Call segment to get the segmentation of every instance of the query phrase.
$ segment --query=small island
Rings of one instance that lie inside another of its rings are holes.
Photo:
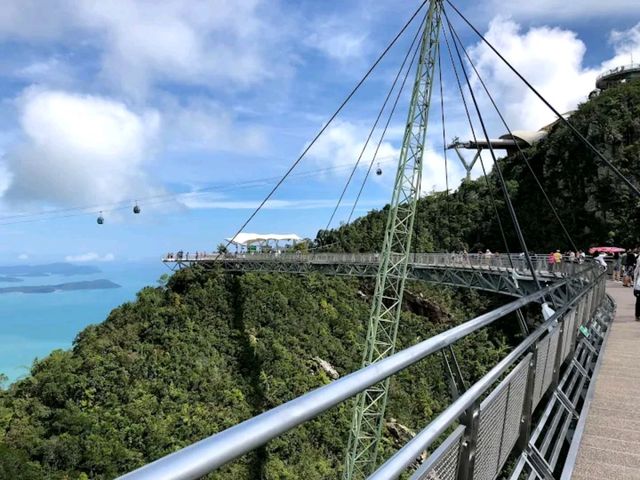
[[[107,279],[100,279],[98,280],[84,281],[64,283],[55,285],[24,286],[8,287],[0,288],[0,294],[7,293],[51,293],[59,291],[95,290],[100,289],[110,289],[119,288],[122,286]]]
[[[7,276],[0,276],[0,282],[7,283],[18,283],[23,281],[23,279],[22,278]]]
[[[61,262],[39,265],[10,265],[0,266],[0,275],[14,277],[37,277],[55,275],[69,276],[74,275],[84,275],[100,273],[100,269],[91,265],[78,265]]]

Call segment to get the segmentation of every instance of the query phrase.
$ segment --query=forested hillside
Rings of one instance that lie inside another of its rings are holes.
[[[83,330],[70,351],[57,351],[34,365],[31,375],[0,394],[0,478],[42,479],[109,479],[332,380],[319,361],[329,362],[342,375],[360,365],[360,349],[369,309],[370,283],[318,276],[302,277],[248,274],[240,276],[189,269],[176,273],[166,286],[141,290],[136,301],[115,309],[104,323]],[[342,453],[347,437],[351,405],[346,403],[210,477],[229,479],[335,479],[342,464]],[[474,315],[488,306],[489,299],[472,292],[461,296],[415,284],[410,289],[399,337],[399,347],[407,346]],[[442,409],[449,396],[439,356],[399,376],[394,384],[387,417],[414,430]],[[463,367],[472,380],[504,353],[506,338],[502,332],[484,332],[462,343],[459,350]],[[386,449],[393,446],[393,435],[388,432]]]
[[[559,123],[544,140],[524,152],[579,249],[611,241],[624,246],[640,245],[640,202],[630,192],[567,127]],[[499,214],[505,229],[509,250],[516,252],[520,250],[495,173],[488,175],[490,188],[484,178],[463,182],[456,191],[446,195],[442,192],[423,197],[419,203],[416,224],[416,251],[450,250],[489,248],[493,251],[506,251],[490,198],[490,189],[494,193]],[[640,185],[640,81],[612,87],[578,108],[570,120],[599,151],[603,152],[635,185]],[[530,250],[545,252],[559,248],[564,251],[571,247],[522,158],[518,154],[499,160]],[[318,232],[318,243],[340,251],[380,251],[386,219],[386,211],[372,213],[336,230]]]

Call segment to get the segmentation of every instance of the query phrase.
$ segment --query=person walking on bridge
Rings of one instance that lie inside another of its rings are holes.
[[[633,293],[636,298],[635,309],[635,320],[640,322],[640,262],[637,262],[636,266],[633,273],[634,274],[633,287],[634,288]]]
[[[632,277],[636,266],[636,256],[634,252],[630,249],[629,249],[626,256],[625,263],[625,268],[623,280],[623,287],[629,287],[633,286],[632,281],[633,281]]]
[[[612,280],[615,282],[620,282],[621,280],[621,268],[622,266],[620,254],[617,251],[613,256],[613,273]]]
[[[553,253],[554,265],[554,271],[560,271],[560,265],[562,261],[562,255],[559,249],[558,249]]]

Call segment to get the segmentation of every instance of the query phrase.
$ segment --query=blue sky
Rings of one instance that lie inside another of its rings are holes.
[[[170,250],[212,250],[224,237],[232,235],[304,147],[417,6],[414,0],[289,1],[285,0],[164,0],[117,0],[106,2],[83,0],[4,0],[0,8],[0,227],[0,261],[119,261],[158,257]],[[457,4],[561,111],[570,110],[586,98],[599,71],[640,58],[640,4],[635,0],[565,2],[560,0],[474,2],[458,0]],[[334,205],[411,39],[405,35],[374,75],[270,203],[246,229],[251,232],[296,233],[310,237],[326,225]],[[536,129],[553,119],[496,60],[459,21],[455,25],[514,129]],[[400,145],[407,98],[406,94],[381,149],[382,176],[369,179],[357,213],[380,207],[389,199],[393,167]],[[444,168],[438,108],[433,109],[424,179],[424,191],[444,188]],[[443,69],[447,138],[469,136],[449,66]],[[333,225],[346,218],[366,168],[360,168]],[[451,157],[449,175],[454,188],[464,172]],[[487,115],[492,137],[504,133],[496,119]],[[94,217],[102,209],[107,223],[98,227]],[[135,216],[129,211],[137,199],[143,214]],[[369,163],[371,148],[362,162]]]

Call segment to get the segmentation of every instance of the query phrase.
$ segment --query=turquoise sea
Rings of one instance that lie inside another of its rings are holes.
[[[107,279],[119,284],[122,288],[99,290],[84,290],[37,294],[12,293],[0,294],[0,373],[6,374],[12,382],[27,374],[35,358],[43,358],[55,349],[70,347],[75,336],[87,325],[102,322],[113,308],[127,301],[134,300],[136,292],[146,285],[157,285],[158,278],[164,273],[170,273],[160,261],[148,261],[131,263],[106,263],[94,264],[103,271],[97,274],[65,276],[53,275],[42,277],[25,277],[23,283],[2,283],[0,286],[14,286],[56,284],[86,280]]]

